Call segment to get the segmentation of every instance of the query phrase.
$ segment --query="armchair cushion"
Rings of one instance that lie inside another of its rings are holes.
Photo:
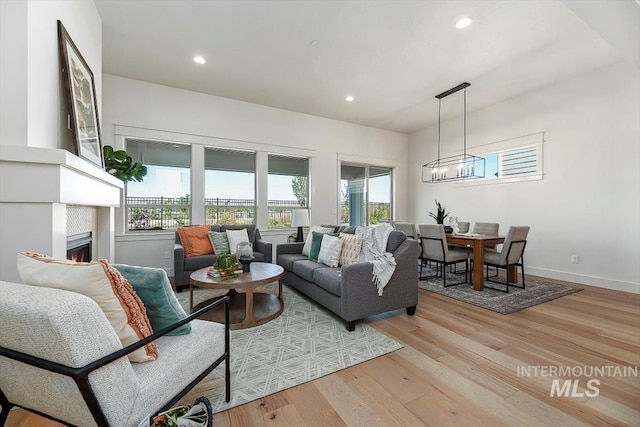
[[[51,288],[45,288],[0,281],[0,345],[67,366],[80,367],[121,349],[122,344],[97,303],[88,297],[79,293]],[[95,425],[79,391],[70,378],[18,362],[9,358],[0,357],[0,388],[8,400],[56,417],[73,425]],[[139,393],[139,385],[130,362],[124,357],[91,373],[90,382],[101,385],[95,396],[100,400],[111,401],[116,398],[120,405],[119,412],[112,416],[113,425],[126,425],[120,414],[129,414]],[[11,408],[3,407],[1,411],[7,411]]]
[[[18,257],[18,271],[24,283],[31,285],[61,289],[80,293],[89,297],[97,302],[119,337],[123,346],[131,344],[153,333],[144,305],[131,286],[121,274],[104,260],[88,263],[78,263],[71,261],[52,258],[45,255],[30,253],[20,253]],[[151,342],[144,347],[133,352],[129,355],[129,359],[134,362],[144,362],[154,360],[159,356],[155,343]]]
[[[202,226],[197,226],[179,227],[177,230],[180,236],[186,257],[209,254],[215,253],[214,252],[208,235],[210,228],[207,224]]]
[[[115,264],[112,266],[119,271],[131,285],[144,304],[148,316],[152,327],[154,331],[158,331],[179,321],[187,317],[187,315],[175,296],[165,270],[158,268],[142,267],[123,264]],[[188,334],[191,330],[191,323],[188,323],[166,334],[170,336]]]

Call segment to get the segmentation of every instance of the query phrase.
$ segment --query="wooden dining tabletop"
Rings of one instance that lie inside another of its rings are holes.
[[[502,244],[505,240],[505,236],[495,236],[475,234],[447,234],[446,236],[448,244],[454,244],[472,247],[473,253],[473,264],[472,281],[474,290],[479,291],[483,291],[484,280],[483,275],[484,259],[485,245],[490,244]],[[508,271],[508,275],[509,281],[513,281],[515,277],[515,271]]]

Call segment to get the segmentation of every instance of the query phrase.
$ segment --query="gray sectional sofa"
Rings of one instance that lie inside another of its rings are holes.
[[[189,286],[191,273],[199,269],[213,265],[219,254],[199,255],[185,258],[184,249],[179,233],[175,231],[174,256],[174,269],[175,285],[178,293],[184,288]],[[210,225],[211,231],[217,231],[236,230],[246,228],[249,239],[252,245],[256,262],[272,263],[272,244],[266,241],[262,240],[259,229],[254,225]]]
[[[373,265],[369,263],[348,264],[338,268],[331,268],[323,264],[309,260],[307,256],[301,254],[304,243],[277,244],[277,263],[285,269],[284,282],[301,292],[345,320],[347,330],[353,331],[357,320],[373,315],[397,309],[405,308],[408,315],[415,314],[418,298],[418,273],[417,269],[419,252],[417,240],[407,239],[406,234],[400,231],[392,231],[388,237],[387,251],[393,254],[397,264],[394,274],[384,289],[382,296],[378,296],[377,288],[373,278]],[[354,233],[356,228],[350,227],[343,231]]]

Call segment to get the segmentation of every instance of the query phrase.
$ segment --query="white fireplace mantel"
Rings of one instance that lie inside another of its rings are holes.
[[[0,280],[20,281],[16,266],[17,253],[26,251],[38,252],[58,258],[66,258],[67,205],[95,206],[97,212],[93,250],[95,258],[114,259],[115,237],[114,208],[120,206],[121,195],[124,185],[121,181],[94,165],[65,150],[23,146],[0,145],[0,237],[2,241],[0,248]]]
[[[97,206],[105,206],[116,207],[120,205],[120,192],[124,187],[124,183],[98,167],[80,158],[65,150],[34,147],[12,146],[1,146],[0,151],[0,202],[30,202],[41,203],[45,202]]]

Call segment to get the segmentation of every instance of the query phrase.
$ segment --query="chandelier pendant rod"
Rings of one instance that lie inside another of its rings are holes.
[[[464,97],[463,106],[463,154],[466,160],[466,119],[467,99],[466,86],[463,93]]]
[[[438,112],[438,151],[437,158],[438,162],[437,163],[438,172],[439,174],[440,164],[440,160],[441,156],[440,153],[441,133],[441,128],[440,124],[441,118],[441,99],[439,99]]]

